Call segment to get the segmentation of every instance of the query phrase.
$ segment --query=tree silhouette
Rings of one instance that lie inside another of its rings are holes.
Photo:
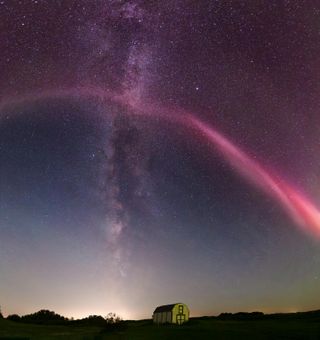
[[[105,320],[106,320],[108,324],[113,324],[118,323],[122,321],[121,317],[114,313],[110,312],[105,318]]]
[[[21,317],[19,315],[15,314],[10,314],[12,315],[8,315],[6,319],[12,321],[17,322],[21,321]]]
[[[21,317],[21,322],[29,323],[42,324],[64,324],[68,322],[68,319],[52,311],[46,310],[41,310],[37,312],[32,314],[26,315]]]

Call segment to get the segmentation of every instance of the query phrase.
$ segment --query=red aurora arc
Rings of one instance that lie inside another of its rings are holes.
[[[57,90],[51,90],[35,93],[31,93],[20,96],[9,96],[0,100],[0,110],[2,111],[7,107],[13,107],[18,106],[27,102],[32,102],[52,98],[62,98],[66,97],[94,99],[102,103],[113,102],[127,107],[130,114],[159,119],[173,123],[185,129],[191,130],[203,139],[207,141],[212,147],[212,152],[218,151],[221,156],[226,161],[242,176],[251,183],[277,201],[296,225],[306,233],[320,240],[320,212],[314,203],[292,185],[272,172],[268,170],[261,164],[251,157],[227,137],[193,114],[179,109],[175,110],[132,99],[129,95],[120,95],[95,86],[88,86],[79,88],[69,88]]]

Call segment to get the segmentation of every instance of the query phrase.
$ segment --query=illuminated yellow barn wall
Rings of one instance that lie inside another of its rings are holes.
[[[153,322],[158,324],[169,323],[177,324],[181,324],[188,321],[189,319],[189,311],[188,306],[182,303],[177,303],[175,304],[165,305],[157,307],[154,312],[153,315]]]

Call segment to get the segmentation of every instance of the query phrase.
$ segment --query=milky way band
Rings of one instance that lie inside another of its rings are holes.
[[[113,93],[102,88],[94,86],[87,86],[85,87],[79,87],[49,90],[17,96],[13,95],[2,99],[0,103],[0,110],[30,102],[52,98],[60,98],[69,97],[99,100],[101,103],[114,102],[118,104],[126,106],[131,115],[155,118],[170,122],[188,130],[193,131],[195,135],[207,141],[213,148],[213,153],[216,149],[224,159],[241,175],[279,203],[293,221],[298,226],[305,232],[320,240],[320,211],[312,201],[290,184],[260,164],[232,142],[228,138],[206,123],[198,118],[194,114],[184,111],[179,108],[175,109],[171,109],[152,104],[153,103],[134,100],[129,96]]]

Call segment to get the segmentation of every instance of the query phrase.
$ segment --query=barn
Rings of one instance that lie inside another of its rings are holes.
[[[174,303],[176,304],[172,304],[159,306],[154,310],[153,317],[153,322],[157,324],[169,323],[178,324],[183,324],[183,323],[188,321],[189,319],[189,309],[186,304],[182,303]]]

